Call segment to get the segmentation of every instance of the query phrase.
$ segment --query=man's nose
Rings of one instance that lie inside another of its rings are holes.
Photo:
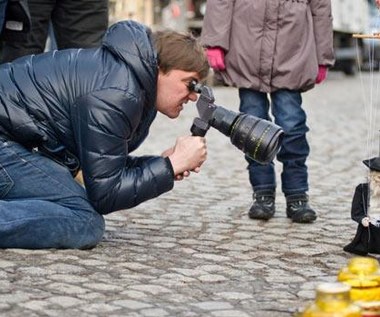
[[[193,92],[191,92],[188,97],[188,99],[194,102],[198,99],[197,93]]]

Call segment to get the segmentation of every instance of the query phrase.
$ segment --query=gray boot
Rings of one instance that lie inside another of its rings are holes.
[[[255,219],[268,220],[273,217],[273,216],[275,212],[275,192],[271,190],[261,190],[263,191],[258,191],[254,192],[253,197],[254,202],[248,214],[251,219]]]
[[[310,223],[316,220],[317,218],[316,212],[310,207],[308,203],[309,199],[307,194],[295,194],[293,195],[286,196],[286,205],[287,203],[286,213],[288,218],[291,218],[292,221],[298,223]]]

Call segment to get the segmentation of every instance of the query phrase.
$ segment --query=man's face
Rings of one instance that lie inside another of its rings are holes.
[[[194,92],[189,90],[189,85],[192,80],[197,80],[198,82],[199,78],[196,72],[188,72],[180,70],[173,70],[165,74],[159,70],[157,89],[157,94],[156,107],[159,112],[171,118],[177,118],[183,109],[183,104],[185,104],[189,101],[197,101],[197,94]]]

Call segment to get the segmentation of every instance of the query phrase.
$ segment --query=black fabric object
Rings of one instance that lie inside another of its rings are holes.
[[[24,41],[31,28],[31,18],[30,14],[27,0],[10,0],[7,5],[5,13],[5,17],[3,27],[1,34],[1,39],[5,41],[11,40],[14,41]]]
[[[368,215],[368,210],[369,191],[369,187],[368,183],[363,183],[361,184],[360,184],[356,187],[351,206],[351,216],[352,220],[353,220],[359,224],[361,224],[361,220]]]
[[[356,234],[352,241],[343,248],[344,251],[362,256],[363,256],[367,255],[369,250],[368,248],[369,228],[365,228],[363,225],[359,224],[357,228]]]
[[[369,188],[368,183],[364,183],[358,185],[355,190],[352,202],[351,213],[351,218],[358,223],[357,230],[355,236],[352,241],[343,248],[344,251],[352,253],[363,256],[369,253],[373,253],[380,254],[380,228],[375,226],[370,223],[368,227],[364,227],[361,223],[362,219],[367,216],[368,212]]]
[[[369,227],[365,227],[361,224],[358,225],[357,231],[355,236],[353,240],[347,245],[343,249],[344,251],[356,254],[361,256],[365,256],[369,253],[380,254],[380,228],[375,226],[370,222]]]
[[[375,158],[368,159],[363,161],[363,162],[370,170],[379,171],[380,171],[380,157],[373,157]]]
[[[380,254],[380,228],[371,224],[369,226],[369,231],[368,248],[368,252],[371,253]]]

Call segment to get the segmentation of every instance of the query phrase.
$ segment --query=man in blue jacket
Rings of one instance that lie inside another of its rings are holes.
[[[175,181],[189,175],[190,171],[198,172],[207,155],[205,138],[190,136],[179,137],[175,145],[160,156],[147,156],[135,157],[130,154],[144,141],[157,111],[171,118],[177,118],[185,103],[197,100],[197,95],[188,88],[191,80],[202,81],[208,73],[208,64],[202,46],[190,35],[169,31],[152,33],[147,27],[133,21],[122,21],[111,26],[106,33],[101,47],[89,49],[72,49],[22,57],[11,63],[0,65],[0,248],[91,248],[101,240],[104,230],[103,214],[133,207],[172,189]],[[80,168],[83,172],[85,189],[72,178]]]

